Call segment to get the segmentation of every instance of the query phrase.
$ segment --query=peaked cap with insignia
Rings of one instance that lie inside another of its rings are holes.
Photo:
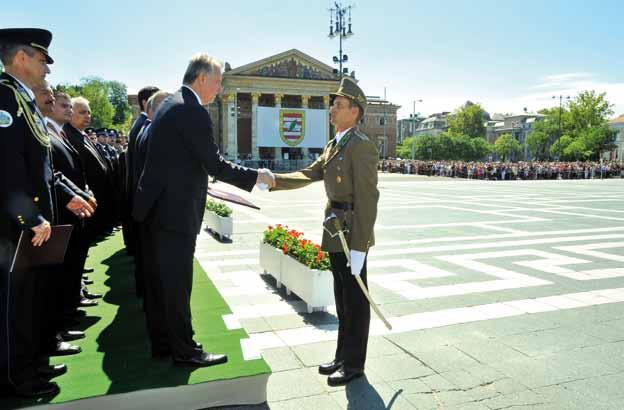
[[[0,29],[0,44],[9,44],[11,43],[29,46],[43,53],[48,64],[53,64],[54,60],[50,56],[48,51],[52,38],[52,34],[49,30],[34,28],[9,28],[5,29]]]
[[[352,78],[348,77],[343,77],[340,84],[338,91],[329,95],[334,96],[341,96],[349,99],[355,102],[362,110],[362,114],[364,114],[366,110],[367,103],[365,94]]]

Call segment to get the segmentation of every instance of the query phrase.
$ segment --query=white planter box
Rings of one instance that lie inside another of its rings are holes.
[[[282,251],[276,248],[261,241],[259,248],[259,263],[264,271],[264,273],[268,273],[276,279],[278,289],[281,285],[281,261],[284,256]]]
[[[221,240],[225,237],[231,238],[233,231],[233,221],[232,217],[223,217],[219,216],[213,212],[206,211],[205,216],[206,228],[219,236]]]
[[[292,291],[307,304],[307,312],[311,314],[314,309],[321,310],[325,310],[327,306],[335,304],[333,290],[333,277],[330,271],[313,270],[295,260],[289,256],[284,255],[282,259],[281,270],[281,282],[286,288],[288,292]]]

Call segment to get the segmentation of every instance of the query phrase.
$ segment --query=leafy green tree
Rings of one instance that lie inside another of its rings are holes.
[[[569,104],[569,108],[571,125],[575,133],[580,133],[594,127],[599,127],[607,123],[610,116],[613,115],[612,105],[605,99],[606,93],[597,94],[594,90],[580,92]]]
[[[485,158],[494,151],[493,145],[487,142],[486,138],[472,138],[470,142],[472,146],[472,156],[466,158],[466,160],[472,161],[476,161],[481,160]]]
[[[478,104],[467,103],[467,104],[457,109],[448,119],[450,134],[465,135],[472,138],[479,137],[485,137],[485,112],[482,107]]]
[[[109,91],[109,99],[114,108],[113,122],[116,126],[125,124],[132,113],[131,108],[128,102],[127,89],[126,85],[117,81],[108,81]]]
[[[561,157],[560,160],[566,160],[567,158],[565,156],[566,149],[574,140],[573,136],[567,135],[563,135],[560,140],[556,141],[551,145],[550,150],[550,158],[556,158]]]
[[[497,155],[504,161],[508,160],[518,153],[520,153],[522,148],[519,142],[510,134],[502,134],[496,141],[494,145],[494,149]]]
[[[562,159],[568,161],[586,160],[591,156],[592,152],[587,146],[584,138],[576,138],[567,145],[563,151]]]
[[[407,158],[412,158],[412,145],[414,145],[415,147],[417,137],[409,137],[404,139],[402,143],[397,146],[396,151],[396,156],[400,158],[406,159]]]

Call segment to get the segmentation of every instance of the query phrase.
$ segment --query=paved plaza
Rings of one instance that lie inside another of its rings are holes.
[[[320,242],[325,196],[322,182],[297,191],[259,192],[247,197],[262,207],[261,212],[235,205],[233,241],[220,242],[205,232],[200,235],[196,256],[234,312],[223,319],[230,328],[243,327],[251,337],[241,343],[247,358],[263,356],[271,368],[267,405],[250,407],[256,409],[434,409],[461,410],[522,409],[624,409],[624,180],[532,181],[470,181],[380,173],[380,204],[375,232],[377,245],[369,253],[369,284],[372,294],[395,328],[389,332],[373,314],[365,377],[343,388],[331,388],[317,372],[317,365],[333,358],[338,325],[334,309],[308,314],[304,303],[293,294],[288,295],[258,266],[258,245],[266,225],[280,223],[303,231],[308,238]]]

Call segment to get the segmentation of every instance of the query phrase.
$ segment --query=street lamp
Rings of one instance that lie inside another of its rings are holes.
[[[560,140],[562,132],[561,126],[562,114],[562,101],[564,97],[566,100],[570,100],[570,96],[566,96],[561,95],[557,96],[552,96],[552,100],[553,99],[559,98],[559,111],[558,132],[558,156],[557,160],[560,161],[561,159],[561,147]]]
[[[413,114],[411,123],[412,127],[412,137],[415,137],[416,125],[416,112],[415,108],[417,102],[422,103],[423,101],[422,99],[418,99],[413,101]],[[411,159],[414,160],[415,158],[415,142],[416,141],[412,140],[411,149]]]
[[[339,39],[339,55],[333,57],[333,63],[339,63],[339,76],[342,77],[344,73],[348,73],[348,69],[342,66],[343,62],[348,62],[348,56],[343,54],[342,43],[344,38],[345,40],[353,35],[352,29],[351,14],[352,6],[344,6],[340,3],[334,2],[334,8],[330,8],[330,27],[329,38],[332,39],[337,36]]]

